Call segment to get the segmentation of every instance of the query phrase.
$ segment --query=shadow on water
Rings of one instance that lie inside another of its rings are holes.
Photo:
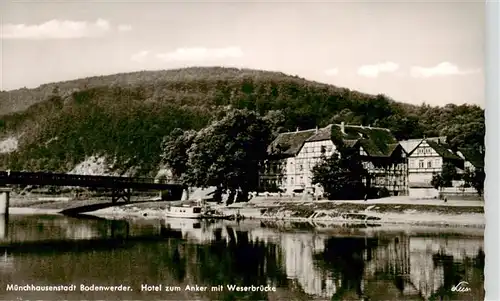
[[[154,201],[147,200],[149,201],[140,200],[142,201],[133,201],[127,202],[113,203],[109,201],[102,203],[86,205],[65,209],[60,212],[61,214],[69,216],[77,216],[81,214],[111,207],[128,205],[148,202],[149,203],[159,202],[163,202],[162,200]]]
[[[169,250],[167,250],[162,258],[163,264],[168,267],[176,281],[180,283],[187,281],[186,275],[190,275],[189,279],[194,283],[202,283],[209,286],[214,286],[230,284],[244,286],[265,286],[270,283],[276,287],[287,287],[288,280],[281,261],[279,248],[276,244],[272,244],[257,240],[251,241],[248,231],[240,231],[229,226],[227,227],[213,229],[210,242],[202,244],[191,244],[184,240],[181,231],[168,228],[162,228],[162,236],[176,237]],[[266,300],[268,292],[253,292],[224,292],[224,300]],[[189,262],[196,263],[189,266]]]
[[[136,241],[143,242],[159,240],[158,236],[142,236],[129,239],[129,222],[120,220],[110,220],[96,219],[92,218],[87,221],[97,221],[96,227],[91,228],[87,227],[76,229],[75,233],[71,233],[71,228],[64,229],[67,235],[63,237],[57,237],[58,230],[61,230],[43,223],[38,223],[34,229],[37,233],[55,230],[52,235],[43,236],[31,235],[33,232],[10,239],[0,242],[0,252],[21,253],[51,254],[59,252],[86,252],[90,250],[107,250],[114,248],[126,247]],[[15,236],[20,233],[14,233],[10,236]]]
[[[213,286],[228,285],[277,287],[278,292],[246,291],[209,291],[202,293],[172,293],[161,295],[162,299],[183,300],[199,299],[218,300],[310,300],[316,298],[331,300],[481,300],[484,296],[483,284],[484,253],[482,249],[482,238],[454,237],[441,238],[439,234],[417,237],[397,232],[385,233],[369,237],[343,235],[335,237],[309,231],[309,226],[296,225],[295,231],[282,231],[268,224],[248,226],[225,222],[211,224],[190,220],[153,221],[133,222],[122,220],[107,220],[100,218],[32,217],[15,217],[9,221],[12,230],[0,251],[9,257],[9,268],[0,269],[2,283],[20,283],[27,279],[47,283],[92,283],[98,285],[117,283],[133,286],[135,292],[101,293],[98,299],[122,299],[151,300],[159,296],[139,292],[139,287],[145,283],[184,287],[188,285]],[[472,292],[458,294],[450,289],[461,281],[467,281]],[[96,295],[74,292],[78,298],[95,299]],[[73,298],[69,295],[45,295],[46,299]],[[34,293],[26,293],[25,299],[39,297]],[[0,299],[10,299],[6,292],[0,292]]]

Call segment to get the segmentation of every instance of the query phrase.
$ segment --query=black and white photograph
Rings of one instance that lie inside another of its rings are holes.
[[[486,3],[479,1],[219,1],[117,0],[97,1],[22,1],[0,0],[0,300],[485,300],[485,205]]]

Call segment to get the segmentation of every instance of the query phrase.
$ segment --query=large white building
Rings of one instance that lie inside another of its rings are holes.
[[[434,174],[442,172],[443,164],[450,163],[456,168],[457,174],[463,174],[468,170],[472,172],[484,169],[484,153],[480,150],[461,148],[454,150],[446,143],[446,137],[434,137],[430,138],[413,139],[400,142],[409,155],[408,158],[408,168],[409,174],[408,178],[409,184],[409,196],[416,198],[439,198],[440,192],[432,186],[431,182]],[[453,181],[453,188],[450,188],[449,192],[456,190],[464,184],[462,180]],[[471,193],[475,194],[473,188],[469,188]],[[463,194],[467,189],[462,189]]]
[[[431,182],[434,173],[441,173],[444,162],[452,163],[457,168],[457,172],[463,172],[464,164],[464,160],[458,155],[442,141],[436,141],[428,139],[422,139],[418,145],[410,153],[408,158],[409,182],[409,187],[432,187]]]
[[[312,184],[312,169],[324,157],[330,156],[338,150],[331,136],[341,139],[343,145],[359,152],[364,165],[369,173],[369,187],[385,187],[392,195],[403,195],[407,193],[407,183],[406,179],[407,171],[406,153],[388,129],[342,124],[331,124],[323,128],[281,133],[269,146],[270,157],[261,173],[260,181],[261,189],[266,191],[281,190],[287,192],[318,191],[322,188]]]

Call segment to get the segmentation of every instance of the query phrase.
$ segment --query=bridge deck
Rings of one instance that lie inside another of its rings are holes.
[[[92,188],[134,189],[141,190],[173,190],[183,189],[182,185],[174,183],[160,182],[156,181],[152,178],[123,177],[107,176],[99,176],[79,175],[39,172],[23,172],[13,171],[15,172],[0,171],[0,186],[9,185],[36,185],[59,186],[87,187]]]

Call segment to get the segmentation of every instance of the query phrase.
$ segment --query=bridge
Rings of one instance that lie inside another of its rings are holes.
[[[100,176],[80,175],[57,173],[37,172],[1,171],[0,172],[0,187],[5,187],[9,185],[26,185],[49,186],[79,187],[94,188],[103,188],[112,190],[112,203],[115,203],[122,199],[126,202],[130,202],[131,194],[132,190],[145,191],[150,190],[167,191],[166,199],[173,200],[181,199],[182,194],[184,187],[176,183],[169,183],[162,181],[157,181],[152,178],[128,177],[106,176]]]

